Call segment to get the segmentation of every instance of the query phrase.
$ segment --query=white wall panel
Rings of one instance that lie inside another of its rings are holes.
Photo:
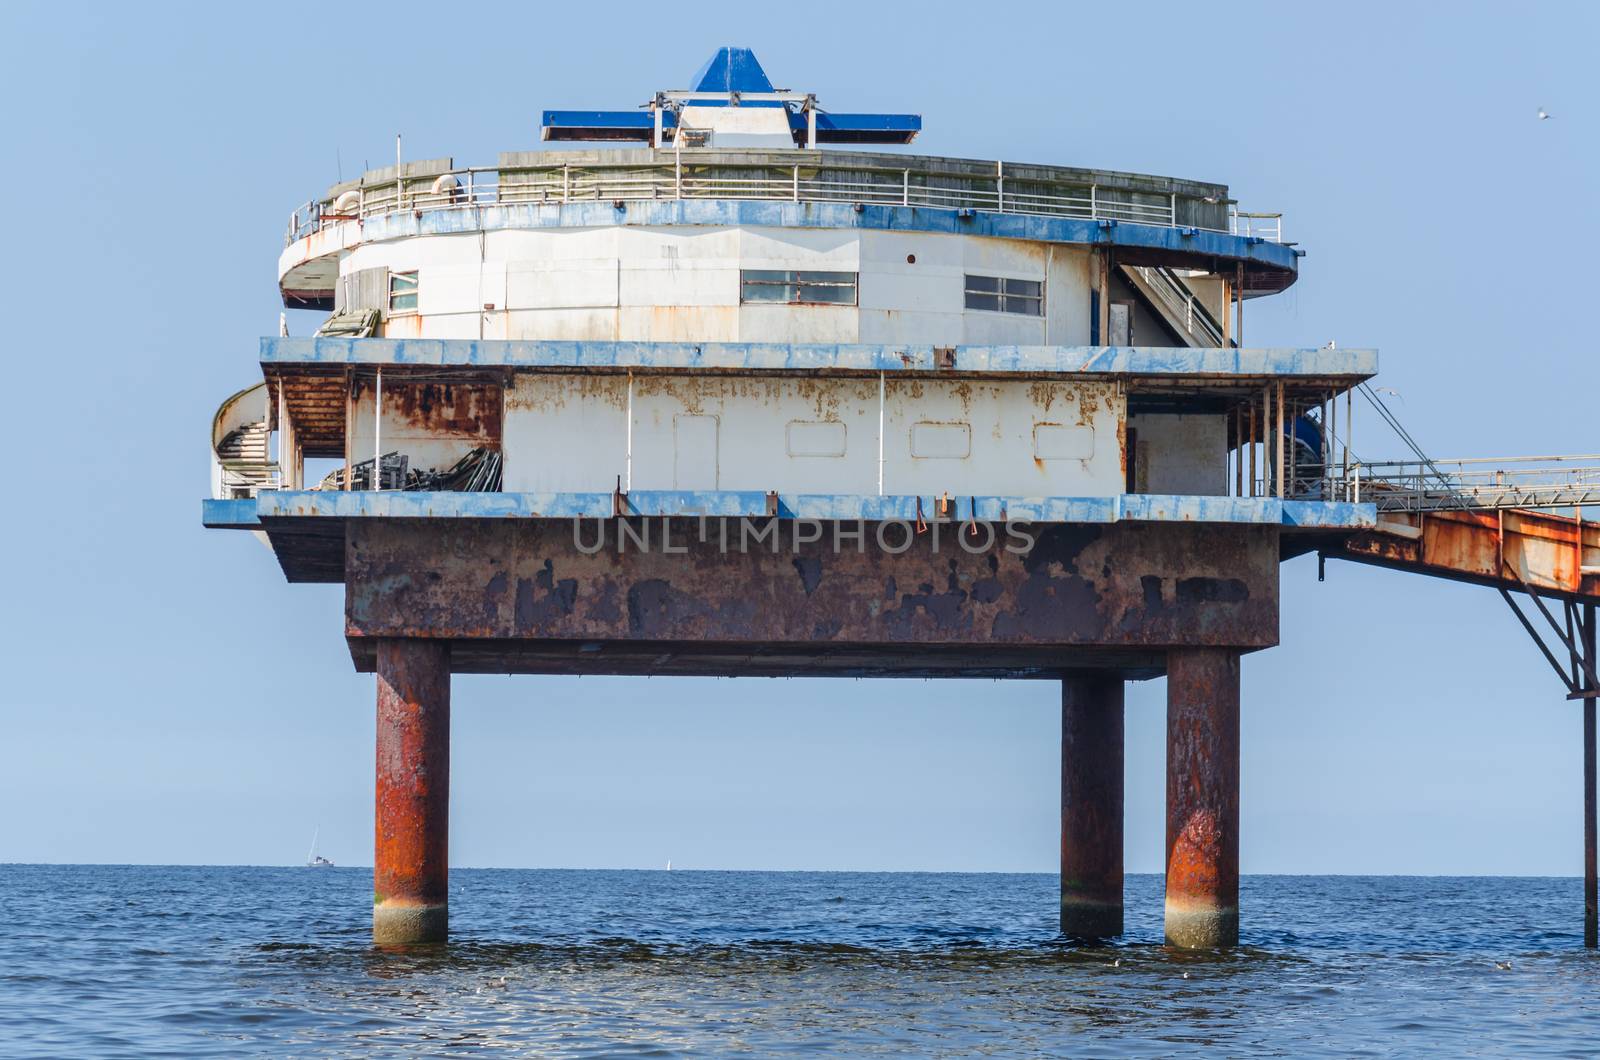
[[[541,261],[514,261],[506,265],[506,303],[509,309],[576,308],[613,306],[617,304],[619,277],[616,259],[561,259]]]
[[[743,268],[771,269],[776,268],[806,268],[855,271],[860,265],[859,232],[853,229],[789,229],[750,227],[740,230],[739,257]]]
[[[1091,253],[1083,248],[1057,247],[1047,252],[1048,274],[1045,295],[1045,308],[1047,323],[1045,341],[1050,344],[1071,346],[1088,344],[1091,336],[1091,316],[1090,295],[1093,264]]]
[[[627,382],[625,376],[523,374],[519,374],[505,396],[503,488],[509,492],[588,492],[612,490],[625,471]]]
[[[1124,491],[1119,431],[1126,402],[1111,384],[1025,381],[890,380],[885,433],[885,493],[1039,496],[1114,496]],[[1040,424],[1087,428],[1095,436],[1087,459],[1041,459],[1035,456],[1035,430]],[[955,456],[948,430],[936,445],[927,428],[916,432],[917,424],[969,425],[971,449],[966,457]]]
[[[584,309],[515,310],[504,314],[505,337],[514,340],[610,341],[616,337],[618,312],[613,306]]]
[[[1136,434],[1135,487],[1139,493],[1190,495],[1226,495],[1229,491],[1227,451],[1227,428],[1225,417],[1221,415],[1142,414],[1130,417],[1129,426]]]
[[[851,343],[859,341],[859,315],[853,306],[793,306],[762,304],[746,304],[740,308],[739,340],[746,342]]]
[[[578,340],[916,343],[921,344],[1084,344],[1089,338],[1089,254],[1079,248],[1048,248],[1021,241],[946,234],[838,230],[613,226],[608,228],[534,230],[419,237],[357,247],[341,264],[341,274],[383,264],[396,271],[419,271],[419,321],[393,321],[386,335]],[[858,307],[739,306],[741,268],[859,272]],[[1045,318],[964,310],[964,276],[968,273],[1046,280]]]
[[[873,378],[640,375],[633,380],[632,487],[637,490],[707,489],[872,495],[877,492],[879,443],[878,381]],[[1120,433],[1123,399],[1110,384],[1027,381],[899,380],[887,385],[883,443],[885,492],[958,495],[1111,496],[1123,491]],[[507,490],[610,491],[627,468],[627,377],[523,373],[508,394],[505,433]]]
[[[621,308],[616,315],[616,337],[623,341],[683,342],[734,342],[739,340],[740,310],[737,305],[707,305],[703,306],[634,306]]]

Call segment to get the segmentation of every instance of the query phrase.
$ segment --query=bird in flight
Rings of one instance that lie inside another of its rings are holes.
[[[1537,116],[1539,120],[1547,120],[1553,116],[1542,107],[1539,107],[1537,111]]]

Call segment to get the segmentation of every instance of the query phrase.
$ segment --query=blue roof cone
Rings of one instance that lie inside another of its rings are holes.
[[[772,146],[814,146],[826,144],[910,144],[921,130],[921,116],[910,114],[844,113],[824,110],[812,103],[809,115],[801,101],[807,97],[794,93],[781,100],[770,97],[777,92],[751,48],[726,46],[719,48],[694,75],[690,90],[659,93],[649,108],[662,110],[657,114],[642,108],[620,111],[544,111],[541,136],[545,141],[591,141],[646,142],[658,147],[675,143],[680,113],[686,106],[703,109],[699,122],[714,128],[717,120],[703,116],[704,109],[734,105],[785,111],[788,117],[788,136],[784,134],[781,122],[760,135],[772,139]],[[748,133],[733,133],[729,124],[729,137],[750,139]],[[743,97],[734,102],[729,95]]]
[[[725,93],[769,93],[775,90],[752,50],[744,47],[723,46],[701,67],[692,80],[694,91]]]

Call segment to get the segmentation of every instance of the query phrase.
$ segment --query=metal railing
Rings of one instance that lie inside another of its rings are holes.
[[[993,175],[865,165],[845,159],[784,166],[767,161],[744,163],[676,155],[649,163],[557,163],[532,167],[467,168],[360,185],[334,196],[311,200],[291,213],[285,245],[315,233],[327,224],[397,213],[551,203],[709,199],[848,203],[986,211],[1213,231],[1281,242],[1281,214],[1223,213],[1215,198],[1058,180],[1006,176],[1003,163],[995,163]],[[1198,216],[1227,226],[1189,223]]]
[[[1279,243],[1283,242],[1282,235],[1282,213],[1254,213],[1253,212],[1230,211],[1230,231],[1233,235]]]
[[[1133,270],[1157,296],[1191,336],[1202,340],[1201,345],[1209,347],[1221,347],[1223,343],[1222,329],[1194,294],[1170,269],[1163,267],[1133,266]]]
[[[1376,462],[1331,469],[1344,484],[1344,491],[1389,511],[1470,510],[1576,508],[1600,504],[1600,454],[1585,455]]]
[[[221,499],[237,499],[257,496],[260,492],[283,489],[283,477],[277,461],[218,461],[219,475],[218,482],[213,491],[214,496]]]

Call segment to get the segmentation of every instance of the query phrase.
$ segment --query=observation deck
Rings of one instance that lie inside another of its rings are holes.
[[[1309,551],[1524,591],[1564,641],[1570,665],[1540,643],[1575,697],[1597,696],[1594,603],[1600,596],[1600,527],[1526,507],[1589,503],[1600,481],[1591,460],[1503,472],[1363,462],[1352,445],[1357,393],[1409,442],[1367,383],[1379,366],[1372,349],[1258,349],[1245,344],[1245,303],[1294,284],[1300,255],[1276,214],[1240,212],[1226,185],[1108,170],[898,154],[921,131],[920,115],[828,112],[812,94],[774,88],[748,49],[722,48],[685,89],[656,93],[637,110],[546,110],[541,138],[613,147],[504,153],[492,168],[403,160],[334,186],[291,213],[277,269],[283,305],[331,313],[311,335],[261,339],[258,382],[230,396],[213,416],[207,526],[255,532],[291,581],[344,584],[344,636],[355,667],[379,676],[374,935],[381,943],[445,938],[450,674],[460,673],[1029,678],[1062,682],[1062,931],[1099,939],[1122,932],[1122,698],[1125,679],[1168,678],[1166,936],[1178,947],[1229,946],[1238,940],[1239,658],[1278,643],[1280,561]]]
[[[1226,185],[1105,170],[850,151],[684,148],[506,153],[495,168],[456,168],[448,157],[374,170],[334,187],[292,211],[279,264],[279,281],[286,307],[333,309],[340,257],[361,244],[429,235],[623,225],[756,225],[782,228],[853,229],[974,235],[1085,247],[1114,247],[1123,263],[1241,273],[1247,294],[1280,292],[1296,280],[1299,250],[1283,240],[1282,214],[1241,212],[1233,208]]]

